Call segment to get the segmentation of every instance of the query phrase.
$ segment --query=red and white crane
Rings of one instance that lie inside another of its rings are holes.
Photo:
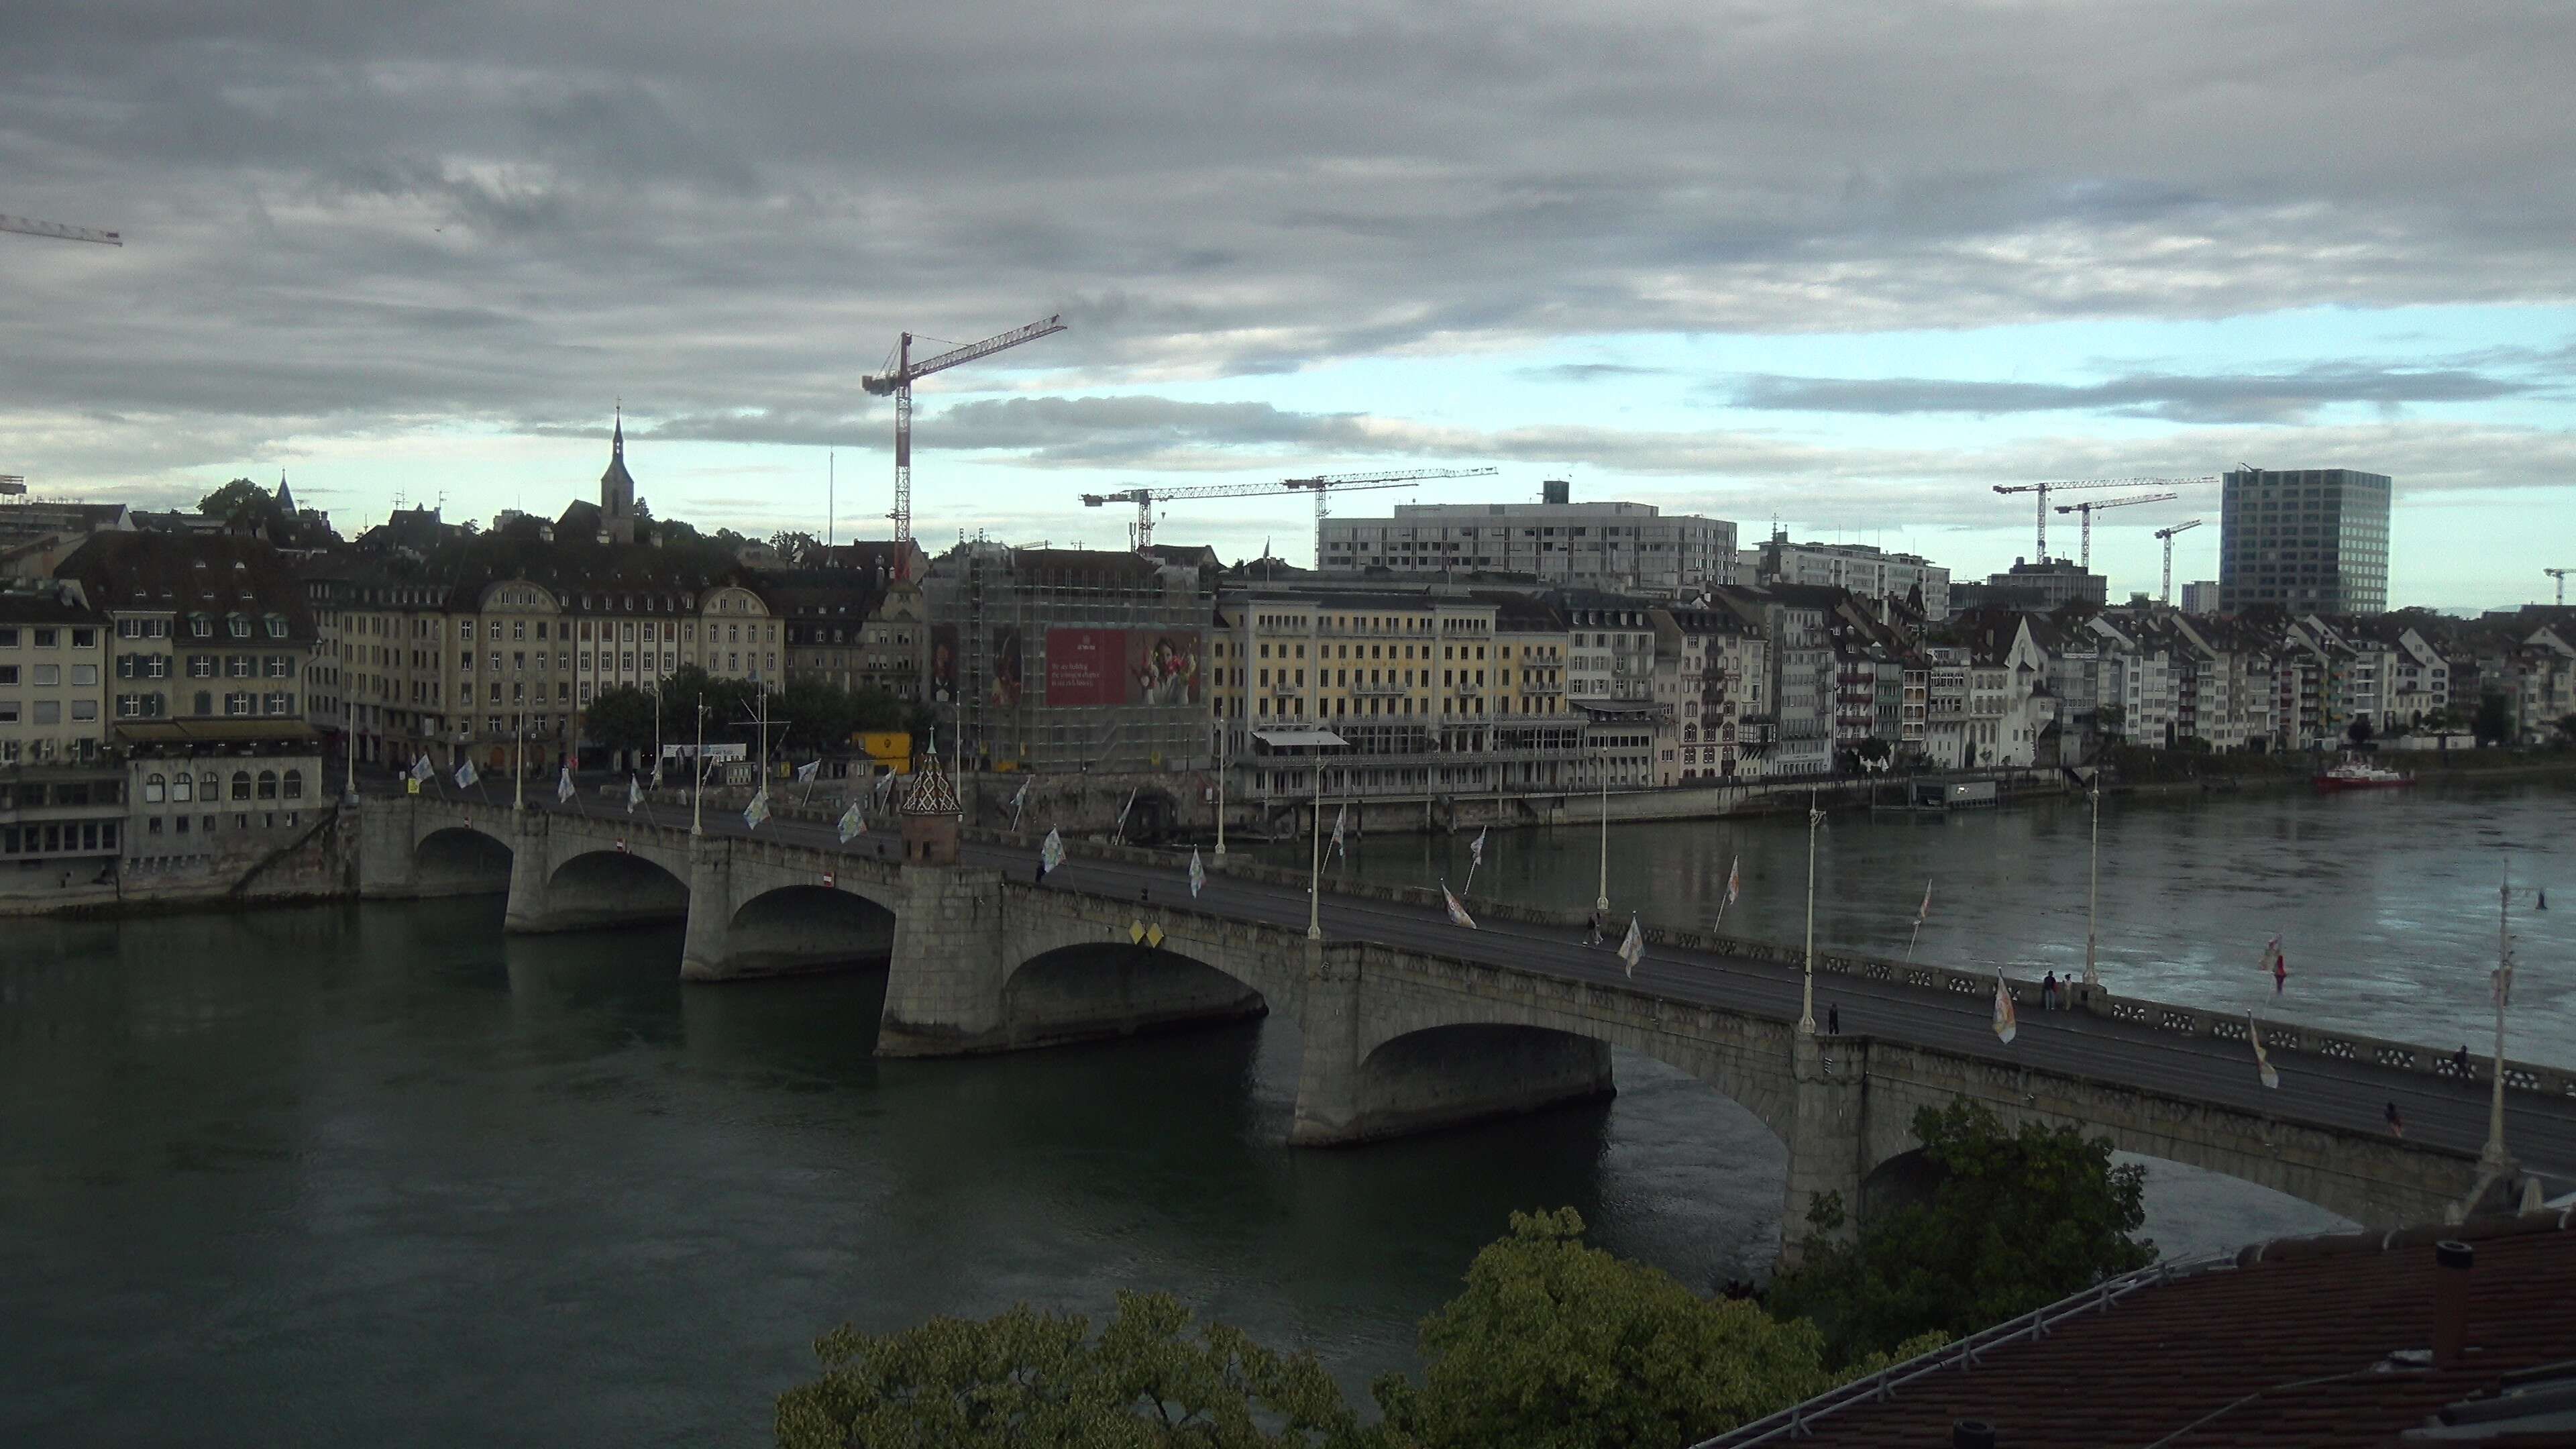
[[[1490,476],[1498,471],[1491,467],[1459,469],[1449,468],[1317,476],[1256,483],[1211,485],[1176,488],[1132,488],[1112,493],[1081,495],[1086,506],[1097,507],[1112,503],[1134,503],[1139,513],[1130,528],[1131,544],[1140,552],[1151,545],[1154,523],[1154,505],[1164,500],[1272,495],[1291,492],[1310,492],[1314,499],[1316,523],[1316,568],[1323,567],[1323,523],[1328,514],[1327,498],[1330,492],[1409,487],[1421,480]]]
[[[114,231],[54,223],[0,214],[0,230],[48,238],[122,246],[121,234]]]
[[[911,541],[911,445],[912,383],[921,378],[1066,329],[1058,314],[967,345],[958,346],[915,362],[910,353],[916,334],[903,332],[896,347],[889,355],[885,371],[863,378],[863,386],[871,395],[892,395],[896,405],[895,460],[895,502],[889,516],[894,522],[898,569],[903,570],[910,551],[900,546]]]
[[[2045,481],[2026,485],[1994,485],[1993,491],[2000,494],[2036,493],[2036,561],[2042,563],[2049,561],[2045,540],[2050,494],[2055,491],[2145,487],[2170,488],[2216,484],[2223,481],[2216,477],[2191,478],[2129,478]],[[2075,511],[2069,507],[2060,507],[2059,512]]]
[[[2099,502],[2087,501],[2072,505],[2058,505],[2056,511],[2062,514],[2072,512],[2079,514],[2081,519],[2081,537],[2080,566],[2089,569],[2090,538],[2093,512],[2113,508],[2174,500],[2179,495],[2170,491],[2161,491]]]
[[[2174,537],[2201,525],[2203,519],[2196,518],[2155,532],[2155,536],[2163,544],[2163,562],[2160,601],[2169,605],[2172,600],[2172,565]]]

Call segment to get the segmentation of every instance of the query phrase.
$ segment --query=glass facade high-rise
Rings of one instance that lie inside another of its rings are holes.
[[[2392,482],[2388,476],[2347,469],[2292,470],[2241,469],[2224,474],[2219,592],[2221,612],[2234,613],[2269,605],[2293,614],[2376,614],[2386,610]]]

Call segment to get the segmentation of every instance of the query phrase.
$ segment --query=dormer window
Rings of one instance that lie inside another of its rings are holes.
[[[212,620],[204,615],[195,615],[190,619],[190,635],[196,638],[208,638],[212,636]]]
[[[288,633],[288,622],[283,616],[271,614],[266,621],[268,638],[277,639],[287,638]]]
[[[246,639],[251,637],[250,620],[245,616],[236,614],[229,617],[227,622],[229,636],[236,639]]]

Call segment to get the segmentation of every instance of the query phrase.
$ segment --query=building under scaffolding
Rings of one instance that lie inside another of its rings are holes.
[[[1213,570],[1125,552],[1011,547],[973,540],[936,559],[926,587],[931,620],[929,693],[943,730],[959,729],[970,768],[1081,771],[1191,770],[1210,767],[1214,756],[1202,664],[1217,585]]]

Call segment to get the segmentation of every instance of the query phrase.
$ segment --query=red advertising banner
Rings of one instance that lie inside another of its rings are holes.
[[[1046,702],[1050,707],[1115,705],[1127,702],[1126,655],[1126,631],[1114,629],[1050,628],[1046,640]]]
[[[1199,639],[1193,632],[1083,628],[1050,628],[1046,640],[1046,704],[1051,707],[1114,705],[1186,705],[1200,702]]]

